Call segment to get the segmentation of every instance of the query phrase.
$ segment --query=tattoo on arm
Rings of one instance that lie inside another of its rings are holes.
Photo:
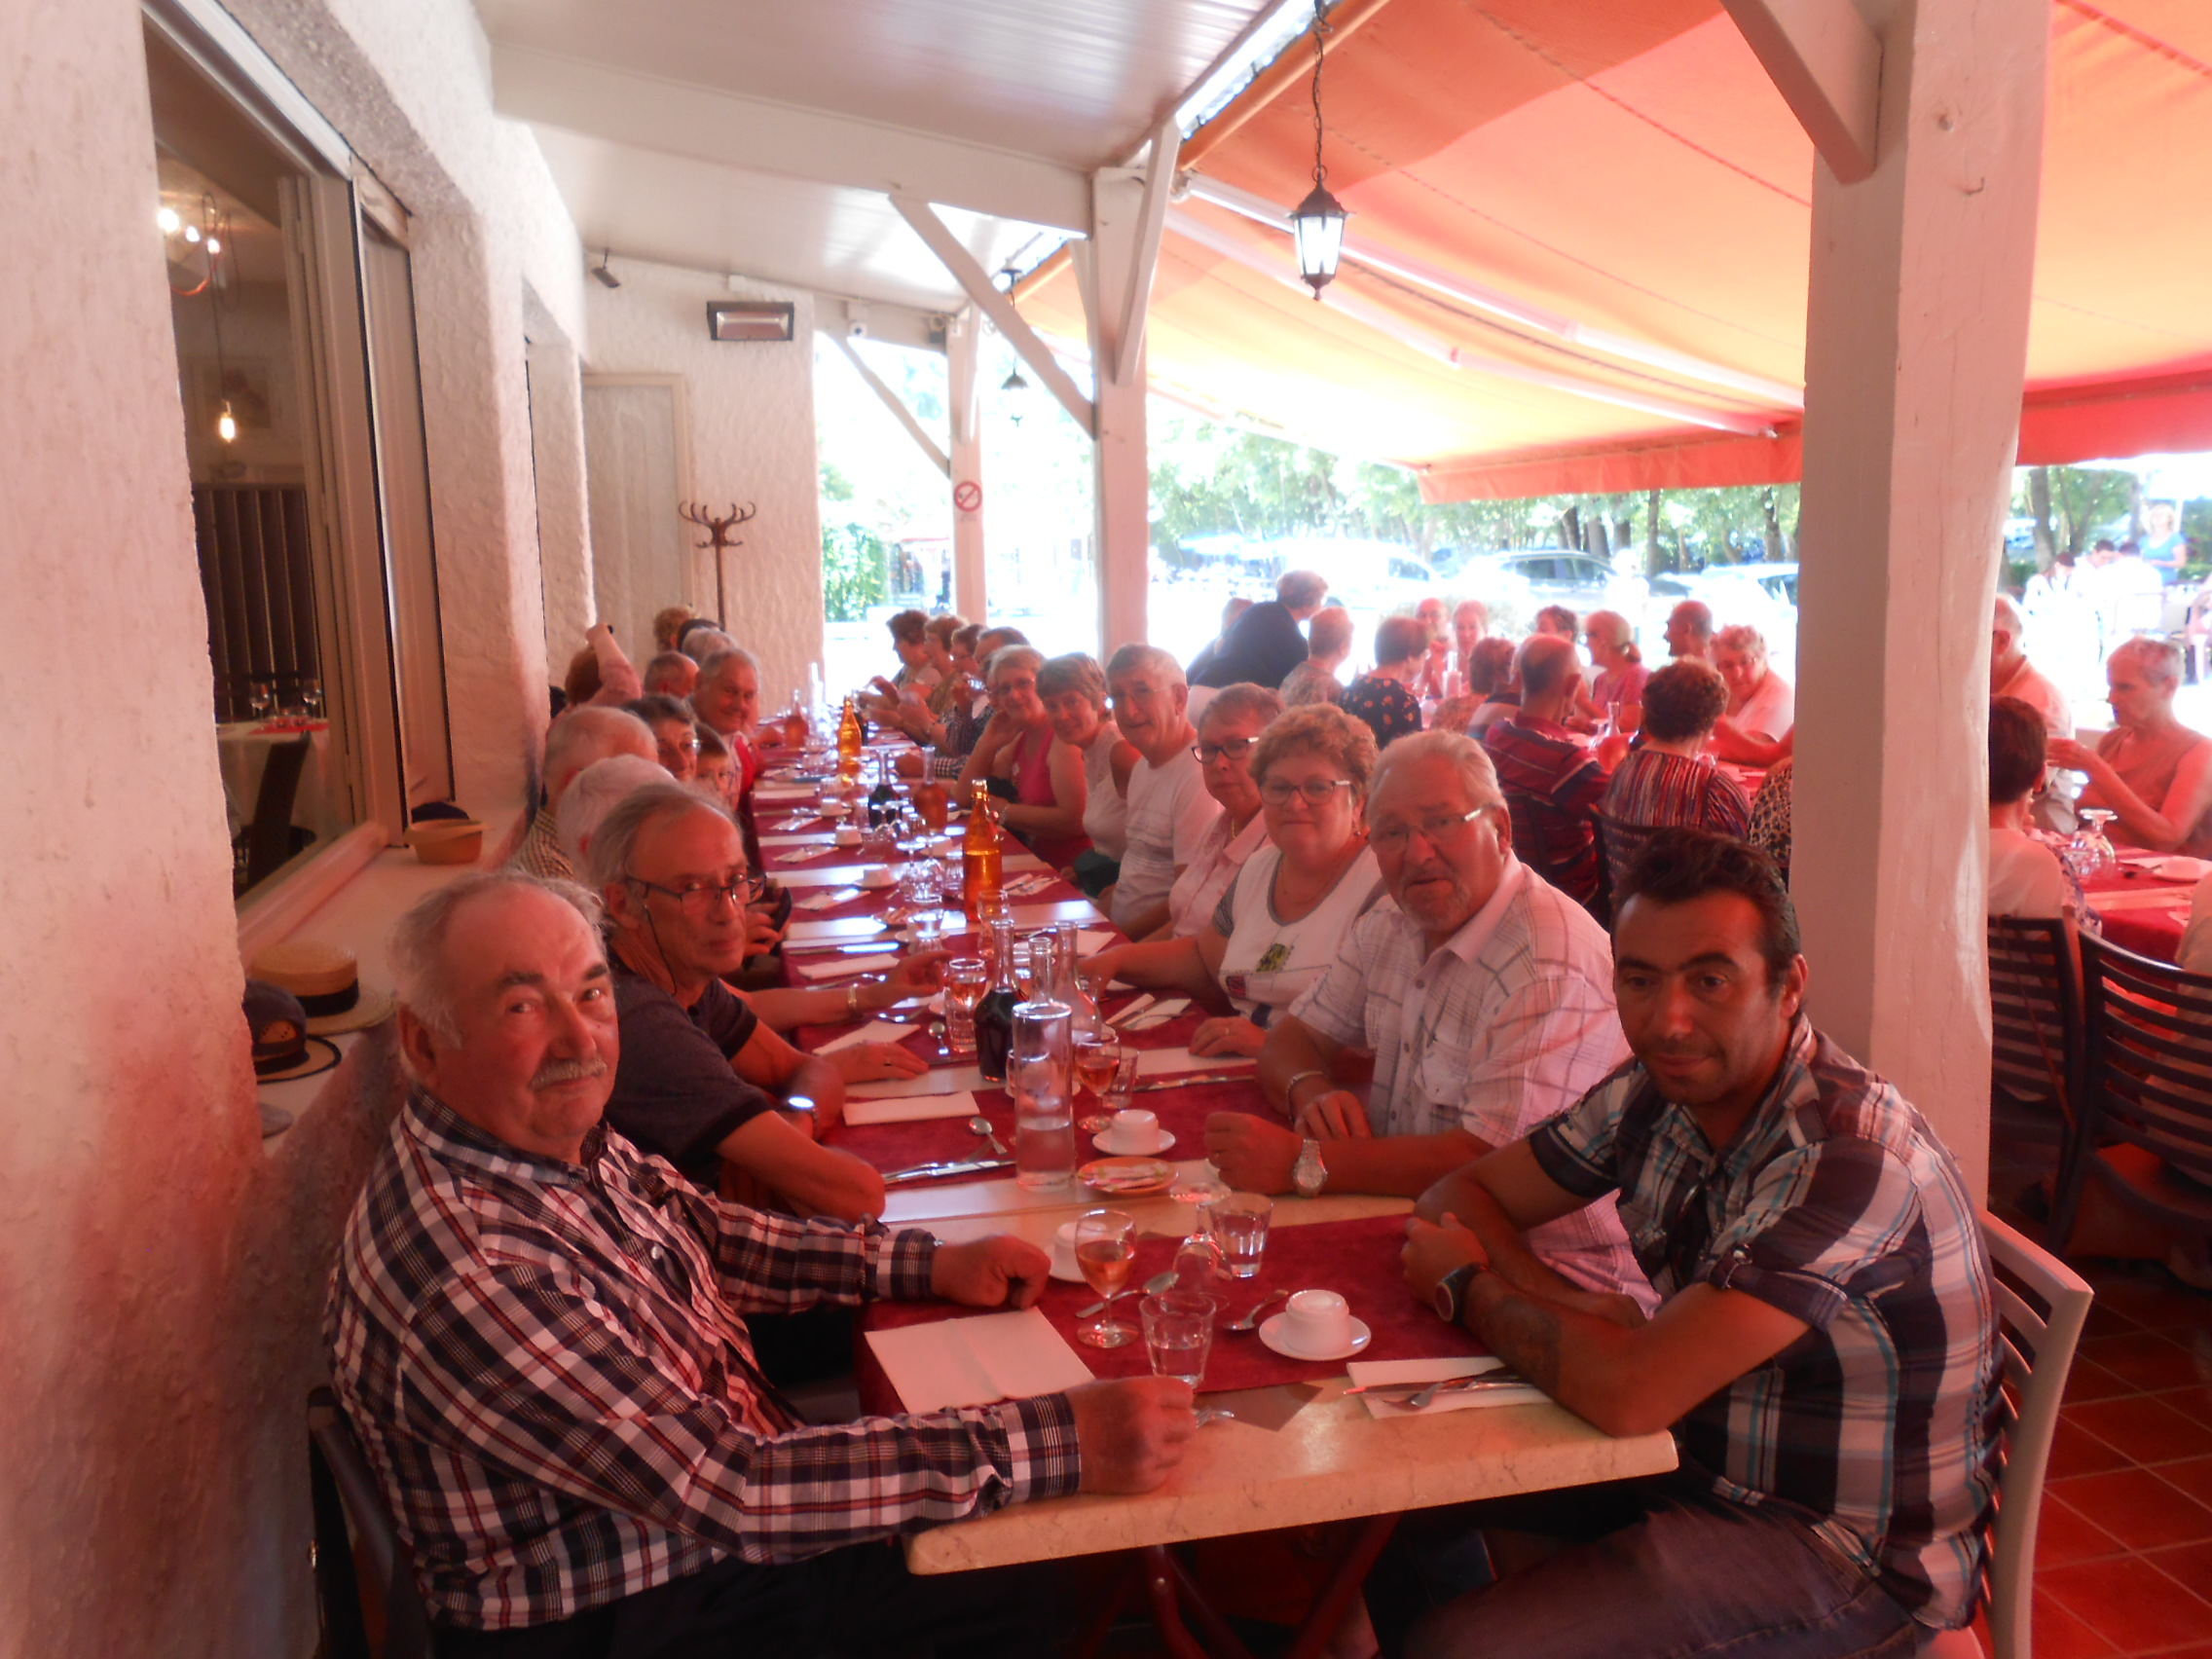
[[[1521,1375],[1556,1398],[1559,1386],[1562,1323],[1560,1309],[1499,1283],[1497,1291],[1483,1296],[1474,1311],[1477,1335]],[[1497,1284],[1495,1275],[1480,1275]]]

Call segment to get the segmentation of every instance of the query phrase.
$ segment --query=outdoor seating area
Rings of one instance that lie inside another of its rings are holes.
[[[2167,0],[1179,0],[1103,9],[1067,0],[89,0],[0,17],[14,76],[0,201],[27,254],[7,321],[13,803],[0,817],[8,1154],[0,1162],[0,1652],[162,1659],[2183,1659],[2212,1654],[2212,12]]]

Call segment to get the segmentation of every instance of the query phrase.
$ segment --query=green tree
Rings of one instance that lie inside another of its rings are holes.
[[[870,606],[888,603],[889,545],[854,514],[855,490],[838,466],[825,461],[819,468],[823,530],[823,571],[826,618],[834,621],[862,620]]]

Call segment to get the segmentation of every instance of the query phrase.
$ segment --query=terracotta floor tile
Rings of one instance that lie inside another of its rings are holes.
[[[2212,1505],[2212,1457],[2197,1457],[2179,1462],[2159,1465],[2156,1471],[2159,1478],[2187,1493],[2201,1502]]]
[[[2036,1554],[2038,1568],[2067,1565],[2122,1553],[2125,1548],[2105,1530],[2086,1519],[2055,1493],[2046,1491],[2040,1513]]]
[[[2176,1405],[2176,1394],[2135,1395],[2079,1403],[2068,1407],[2070,1416],[2083,1428],[2138,1463],[2157,1463],[2212,1454],[2212,1421],[2207,1421],[2200,1408],[2194,1414]],[[2189,1396],[2203,1389],[2176,1391],[2183,1402],[2191,1403]]]
[[[2102,1659],[2119,1651],[2116,1645],[2039,1587],[2033,1598],[2031,1647],[2037,1659]]]
[[[2096,1308],[2108,1309],[2144,1324],[2154,1324],[2172,1315],[2188,1300],[2194,1300],[2194,1294],[2183,1288],[2158,1265],[2145,1262],[2104,1268],[2088,1274],[2097,1293]]]
[[[2141,1331],[2123,1335],[2084,1339],[2080,1346],[2083,1356],[2142,1389],[2162,1389],[2212,1382],[2212,1349],[2199,1353],[2171,1335]],[[2189,1333],[2194,1337],[2204,1337],[2205,1333]]]
[[[2129,1548],[2138,1550],[2212,1540],[2212,1510],[2147,1469],[2132,1466],[2119,1470],[2054,1482],[2053,1490],[2064,1502]]]
[[[2084,1338],[2128,1334],[2148,1327],[2134,1313],[2112,1304],[2101,1291],[2085,1318],[2083,1334]]]
[[[2212,1604],[2212,1540],[2144,1553],[2144,1558]],[[2206,1636],[2212,1640],[2212,1625],[2207,1625]]]
[[[2212,1628],[2212,1606],[2185,1589],[2141,1556],[2129,1556],[2038,1572],[2038,1590],[2076,1614],[2095,1632],[2125,1653],[2144,1653],[2204,1640]],[[2036,1648],[2045,1650],[2040,1629]]]
[[[2120,1469],[2129,1464],[2126,1456],[2095,1436],[2072,1418],[2073,1406],[2063,1407],[2054,1435],[2046,1479],[2054,1480]]]
[[[2069,1368],[2064,1397],[2068,1403],[2108,1398],[2141,1391],[2137,1386],[2078,1352]]]

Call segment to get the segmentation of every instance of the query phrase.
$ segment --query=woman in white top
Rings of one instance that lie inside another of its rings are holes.
[[[1708,750],[1721,759],[1771,765],[1783,753],[1779,746],[1794,726],[1794,695],[1790,683],[1770,667],[1764,637],[1753,627],[1739,624],[1721,629],[1713,639],[1712,661],[1729,687],[1729,703],[1723,718],[1717,722]]]
[[[2087,911],[2079,883],[2048,845],[2034,835],[2029,805],[2046,773],[2046,727],[2041,712],[2021,698],[1999,697],[1991,702],[1988,730],[1990,819],[1987,915],[2065,920],[2071,928],[2097,926],[2094,914]]]
[[[1198,719],[1194,749],[1207,792],[1223,808],[1169,891],[1169,922],[1154,939],[1194,937],[1204,929],[1235,875],[1254,851],[1266,844],[1267,829],[1251,762],[1259,736],[1284,709],[1280,695],[1251,682],[1241,682],[1218,690]]]
[[[1267,726],[1251,757],[1269,841],[1247,860],[1205,928],[1194,937],[1122,946],[1102,952],[1086,965],[1096,977],[1182,992],[1231,1014],[1203,1021],[1191,1043],[1194,1054],[1258,1053],[1268,1019],[1327,970],[1346,932],[1383,891],[1375,857],[1367,846],[1364,807],[1367,782],[1379,753],[1367,724],[1330,705],[1309,705],[1288,710]]]
[[[1038,673],[1038,693],[1055,737],[1082,753],[1086,781],[1086,803],[1081,826],[1098,860],[1098,891],[1110,886],[1125,844],[1128,779],[1139,754],[1122,735],[1107,711],[1107,685],[1101,666],[1088,653],[1072,652],[1047,660]],[[1077,873],[1080,882],[1086,873],[1079,858]]]

